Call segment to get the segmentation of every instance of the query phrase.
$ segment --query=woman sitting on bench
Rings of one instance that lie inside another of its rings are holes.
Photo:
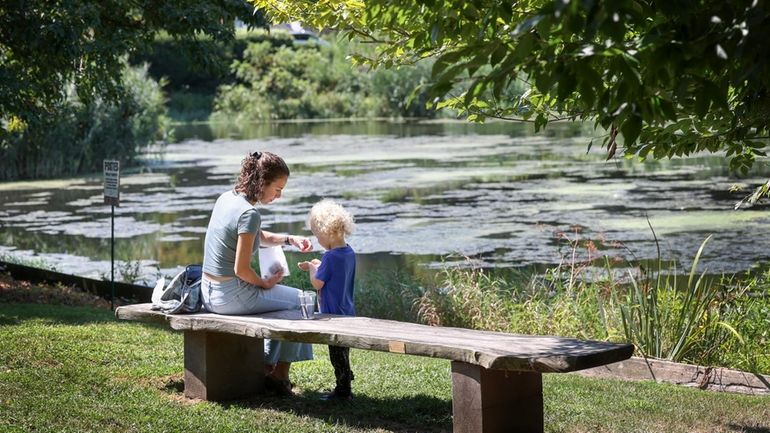
[[[219,196],[214,207],[205,237],[202,284],[201,288],[204,305],[209,312],[227,315],[257,314],[272,311],[299,308],[298,289],[277,284],[283,279],[283,272],[279,271],[268,278],[261,278],[251,266],[252,255],[258,251],[259,246],[293,245],[303,252],[312,250],[312,244],[307,237],[275,234],[261,229],[261,217],[255,206],[259,204],[266,205],[281,197],[289,176],[289,169],[281,157],[269,152],[254,152],[243,160],[240,173],[235,187]],[[292,395],[289,371],[291,362],[313,359],[311,344],[268,340],[265,347],[265,388],[281,395]]]

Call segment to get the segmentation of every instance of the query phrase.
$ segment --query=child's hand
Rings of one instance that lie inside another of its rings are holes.
[[[305,271],[309,271],[314,268],[317,268],[320,264],[321,263],[319,259],[314,259],[310,261],[308,261],[298,262],[298,266],[301,270]]]

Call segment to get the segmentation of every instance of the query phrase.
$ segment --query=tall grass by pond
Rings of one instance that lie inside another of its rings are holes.
[[[709,276],[695,272],[707,240],[697,253],[690,270],[684,274],[675,266],[658,259],[657,266],[628,268],[620,276],[615,270],[618,264],[612,264],[606,259],[591,257],[579,261],[577,250],[591,243],[573,237],[571,241],[571,253],[563,263],[542,273],[520,273],[518,277],[502,277],[483,269],[450,267],[442,270],[433,282],[419,282],[397,275],[393,279],[383,275],[373,275],[359,281],[356,301],[360,315],[416,321],[428,324],[536,335],[556,335],[588,339],[632,342],[637,348],[637,355],[703,365],[720,366],[770,374],[770,271],[759,275]],[[603,272],[594,265],[600,260],[606,260]]]

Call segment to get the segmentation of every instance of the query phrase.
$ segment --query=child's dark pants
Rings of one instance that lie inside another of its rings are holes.
[[[334,370],[336,381],[335,394],[345,397],[351,395],[351,381],[354,380],[354,376],[350,366],[349,356],[350,348],[337,346],[328,346],[329,352],[329,357]]]

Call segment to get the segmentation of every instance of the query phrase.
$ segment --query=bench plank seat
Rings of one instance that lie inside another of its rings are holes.
[[[361,349],[401,353],[459,361],[492,369],[545,372],[569,372],[609,364],[627,359],[632,355],[633,345],[619,344],[554,337],[521,335],[446,327],[435,327],[418,324],[371,318],[315,314],[315,320],[302,320],[299,311],[283,311],[247,316],[225,316],[208,313],[168,315],[152,310],[150,303],[118,307],[116,314],[119,319],[166,323],[174,330],[183,331],[189,330],[219,332],[253,337],[321,344],[329,344]]]
[[[563,373],[610,364],[630,358],[634,347],[629,344],[619,344],[557,337],[521,335],[446,327],[438,327],[380,319],[316,314],[313,320],[302,320],[298,310],[274,312],[256,315],[229,316],[207,313],[168,315],[151,309],[151,304],[138,304],[118,307],[115,312],[118,319],[162,324],[185,334],[185,395],[214,401],[242,397],[262,391],[262,351],[264,339],[322,344],[446,359],[452,362],[454,432],[495,432],[512,431],[543,432],[542,373]],[[257,365],[250,370],[242,364]]]

